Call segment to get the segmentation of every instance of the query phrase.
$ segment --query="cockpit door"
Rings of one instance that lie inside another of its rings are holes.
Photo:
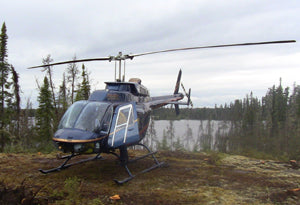
[[[125,145],[133,144],[139,141],[139,135],[138,124],[136,108],[136,104],[133,102],[134,103],[130,103],[123,105],[121,105],[116,108],[113,116],[112,125],[110,129],[110,131],[108,141],[108,145],[111,147],[116,148],[120,146]]]

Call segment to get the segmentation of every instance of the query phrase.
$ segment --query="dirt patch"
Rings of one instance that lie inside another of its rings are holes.
[[[5,183],[1,182],[0,183],[0,204],[11,205],[21,204],[25,205],[34,204],[38,204],[38,200],[34,202],[34,198],[35,194],[30,190],[28,189],[22,184],[15,187],[8,187]]]

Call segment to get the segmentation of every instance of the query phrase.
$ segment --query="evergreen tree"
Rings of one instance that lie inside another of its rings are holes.
[[[7,61],[7,41],[8,37],[6,33],[7,31],[5,23],[4,22],[1,29],[0,40],[0,151],[3,151],[5,143],[9,138],[8,132],[7,128],[11,121],[10,117],[11,117],[10,113],[12,112],[12,98],[13,94],[10,91],[11,86],[12,84],[13,83],[9,82],[9,77],[11,69],[11,68]]]
[[[293,91],[289,99],[289,103],[287,121],[288,126],[287,127],[288,133],[287,131],[287,136],[289,136],[288,146],[289,150],[289,154],[290,158],[298,160],[300,160],[300,149],[299,151],[300,143],[300,86],[295,84],[294,85]]]
[[[8,39],[6,26],[5,22],[4,22],[1,29],[0,40],[0,62],[2,63],[6,62],[6,58],[8,57],[7,52],[7,39]]]
[[[82,78],[82,82],[78,87],[76,98],[75,102],[76,101],[83,100],[87,100],[89,98],[90,92],[91,87],[89,81],[89,76],[86,70],[85,69],[84,63],[82,66],[82,75],[81,73]]]
[[[68,97],[66,83],[65,73],[64,72],[63,77],[62,83],[59,88],[58,98],[58,102],[59,114],[60,116],[67,110],[68,106]]]
[[[19,75],[16,71],[12,65],[11,66],[12,75],[13,85],[13,90],[14,96],[13,109],[15,114],[16,128],[14,131],[14,132],[18,138],[19,137],[20,121],[21,105],[20,107],[21,102],[20,91],[19,79]]]
[[[20,90],[19,79],[19,75],[16,71],[13,66],[11,66],[12,76],[13,84],[14,96],[15,100],[14,105],[14,110],[16,110],[16,112],[19,116],[21,109],[20,105],[21,103]]]
[[[259,149],[260,144],[260,125],[261,121],[260,112],[260,103],[258,99],[253,97],[253,93],[251,91],[250,96],[247,95],[243,103],[243,107],[242,128],[240,136],[240,143],[243,149],[248,149],[255,150]]]
[[[281,83],[281,78],[280,83],[278,87],[273,86],[273,87],[269,89],[265,97],[263,98],[264,114],[266,121],[266,127],[268,134],[268,142],[267,146],[266,151],[272,154],[278,153],[279,152],[288,151],[288,142],[289,140],[287,134],[286,136],[287,124],[286,124],[288,105],[288,94],[289,96],[288,88],[283,89]]]
[[[47,76],[44,79],[44,83],[41,87],[38,98],[39,106],[36,113],[37,125],[38,133],[42,138],[44,140],[50,140],[53,134],[53,126],[54,108],[53,103],[52,94],[49,87],[50,87]]]
[[[7,116],[5,108],[6,106],[6,102],[9,96],[8,95],[8,90],[10,86],[7,81],[9,73],[9,66],[7,62],[7,41],[8,37],[6,33],[6,27],[5,23],[3,23],[0,36],[0,90],[0,128],[1,130],[5,128],[8,122]]]

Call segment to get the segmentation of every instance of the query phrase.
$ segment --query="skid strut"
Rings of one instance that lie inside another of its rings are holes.
[[[128,154],[127,147],[125,146],[121,147],[120,150],[120,154],[119,159],[121,163],[121,166],[123,166],[129,175],[130,176],[122,180],[113,179],[118,184],[123,184],[133,179],[136,175],[148,172],[159,167],[163,167],[161,166],[164,165],[164,162],[159,162],[155,156],[155,154],[158,152],[153,152],[145,145],[140,143],[136,145],[138,145],[144,147],[148,152],[148,153],[142,156],[135,158],[131,160],[128,160]],[[149,156],[153,156],[152,157],[155,163],[154,165],[140,172],[135,175],[132,174],[127,165],[129,164],[127,163],[132,163],[145,158]]]
[[[86,159],[82,160],[72,163],[67,164],[70,159],[78,155],[78,154],[71,153],[73,154],[69,155],[68,155],[60,157],[59,159],[66,159],[61,165],[55,168],[50,169],[46,170],[40,169],[38,170],[42,173],[45,174],[53,172],[63,170],[61,169],[65,169],[74,165],[80,164],[85,162],[93,160],[100,159],[103,157],[99,155],[101,154],[99,153],[94,157],[93,157]]]

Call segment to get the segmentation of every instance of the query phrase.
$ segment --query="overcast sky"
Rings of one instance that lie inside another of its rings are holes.
[[[27,99],[31,99],[35,107],[38,93],[36,79],[41,82],[45,74],[39,69],[28,71],[27,67],[39,65],[48,54],[56,61],[71,60],[76,53],[77,59],[82,58],[105,57],[111,55],[117,55],[119,51],[125,53],[139,53],[174,48],[223,44],[293,39],[298,41],[300,36],[300,1],[296,0],[283,1],[279,0],[268,1],[260,0],[239,1],[235,0],[218,1],[210,0],[193,1],[185,0],[154,0],[148,1],[128,0],[124,1],[60,0],[28,0],[24,1],[10,0],[0,0],[0,23],[6,22],[8,37],[8,60],[16,69],[20,76],[20,81],[22,92],[22,104],[25,105]],[[196,107],[211,107],[243,98],[252,91],[255,96],[262,97],[273,84],[278,85],[281,76],[284,86],[292,87],[294,83],[300,84],[300,47],[298,42],[293,44],[265,45],[260,46],[208,49],[177,52],[142,56],[126,61],[126,78],[137,77],[141,78],[144,85],[149,89],[152,96],[169,94],[173,92],[179,68],[183,70],[182,81],[186,88],[192,87],[192,99]],[[114,81],[114,63],[104,62],[91,62],[84,64],[91,73],[92,89],[104,89],[104,81]],[[67,65],[53,67],[57,89]]]

